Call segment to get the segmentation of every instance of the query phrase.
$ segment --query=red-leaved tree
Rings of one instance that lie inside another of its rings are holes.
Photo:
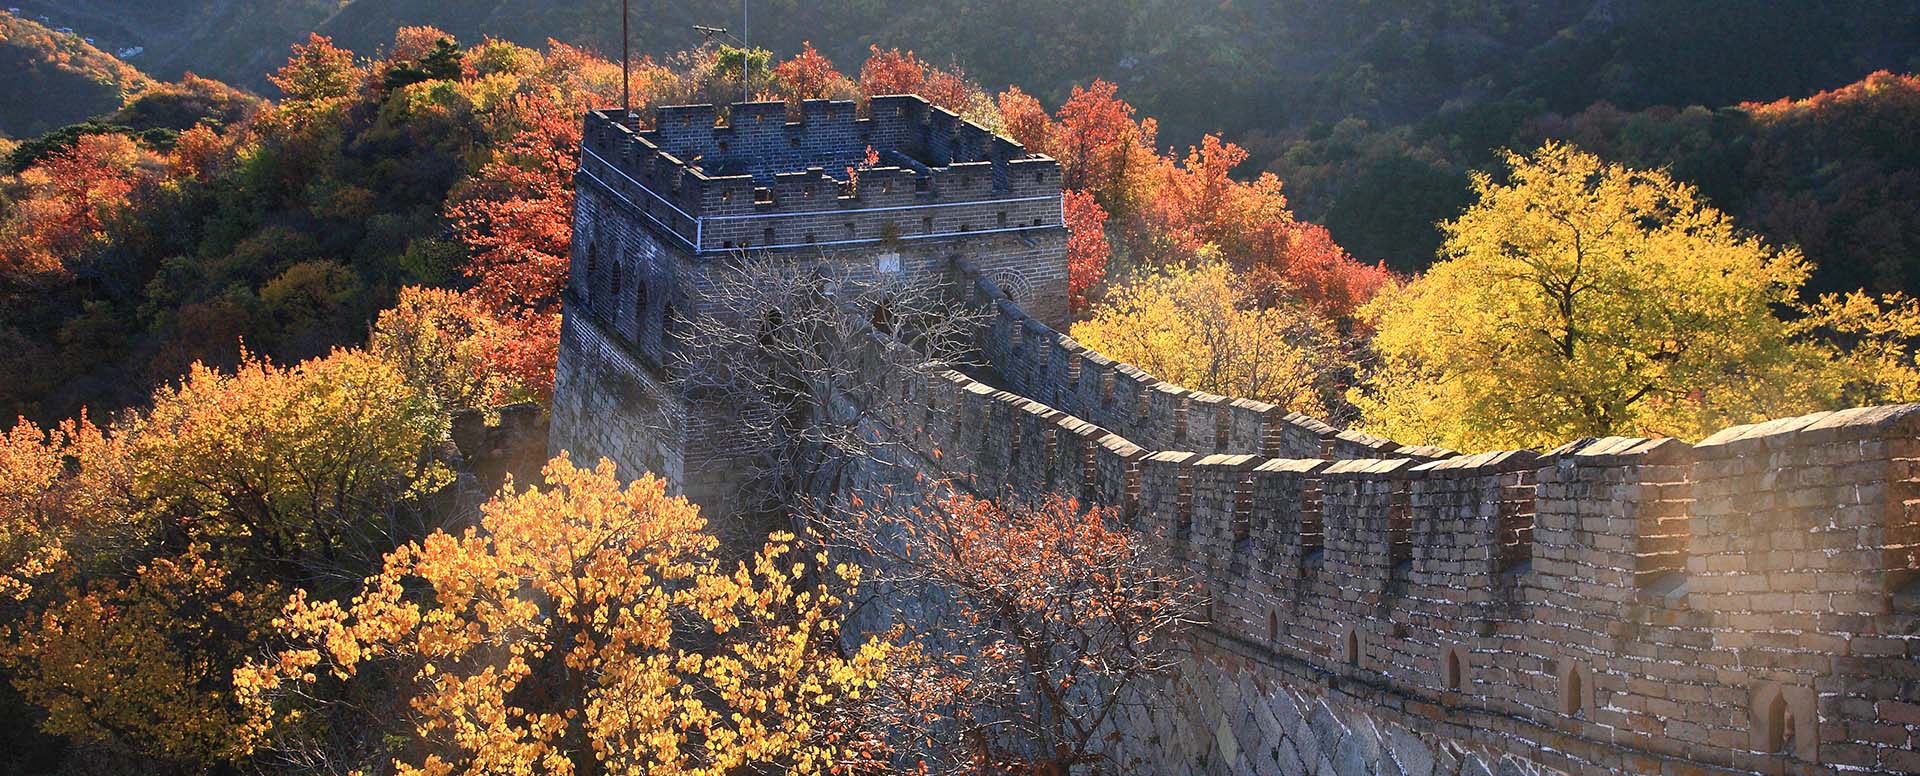
[[[1071,312],[1084,312],[1088,304],[1088,292],[1106,276],[1112,249],[1105,232],[1107,215],[1090,192],[1069,190],[1063,193],[1063,212],[1068,233],[1067,252],[1069,275],[1069,300]]]
[[[567,280],[573,199],[572,182],[581,130],[570,111],[543,97],[521,97],[513,103],[524,127],[478,174],[452,195],[449,214],[471,255],[465,271],[475,282],[472,292],[503,324],[504,339],[490,350],[497,354],[496,366],[542,397],[550,394],[557,355],[560,294]]]
[[[1163,165],[1144,219],[1153,240],[1179,255],[1190,255],[1210,244],[1243,273],[1262,300],[1269,304],[1288,296],[1315,303],[1337,316],[1348,316],[1392,277],[1384,267],[1359,263],[1336,245],[1323,227],[1297,220],[1287,206],[1280,179],[1267,172],[1248,182],[1236,181],[1228,174],[1248,157],[1245,149],[1208,134],[1200,147],[1190,149],[1182,163]]]
[[[836,69],[830,59],[818,52],[810,42],[804,42],[800,53],[776,66],[772,72],[775,79],[784,89],[790,99],[818,99],[830,97],[835,86],[846,81],[846,77]]]

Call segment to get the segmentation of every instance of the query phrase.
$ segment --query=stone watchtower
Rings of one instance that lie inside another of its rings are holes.
[[[731,260],[833,262],[852,275],[896,275],[911,280],[945,280],[962,258],[994,280],[1034,317],[1057,325],[1066,319],[1067,266],[1058,163],[913,95],[872,97],[865,117],[853,101],[804,101],[797,122],[782,101],[731,105],[723,122],[714,105],[663,107],[649,130],[611,110],[586,115],[576,193],[570,281],[566,291],[550,441],[552,451],[568,450],[579,463],[610,457],[628,478],[649,470],[713,513],[729,514],[731,452],[724,422],[678,394],[670,375],[680,343],[673,322],[704,312],[706,277]],[[852,186],[845,170],[865,163],[870,148],[880,160]]]

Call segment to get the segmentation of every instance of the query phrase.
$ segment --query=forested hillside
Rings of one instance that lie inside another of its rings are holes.
[[[146,76],[74,35],[55,33],[45,27],[6,13],[0,15],[0,80],[0,137],[31,137],[65,125],[117,110],[126,100],[152,84]]]
[[[1180,148],[1213,131],[1249,149],[1249,171],[1267,168],[1279,174],[1302,213],[1324,224],[1358,256],[1413,270],[1430,263],[1441,238],[1432,225],[1459,213],[1467,198],[1466,170],[1489,165],[1503,148],[1528,148],[1549,137],[1616,148],[1637,165],[1670,165],[1752,228],[1824,257],[1814,287],[1831,290],[1866,285],[1890,291],[1916,281],[1889,251],[1910,224],[1894,205],[1870,202],[1875,184],[1900,185],[1904,162],[1880,156],[1881,145],[1825,142],[1817,155],[1793,150],[1807,137],[1892,97],[1877,93],[1780,120],[1760,120],[1737,105],[1806,98],[1859,81],[1876,70],[1920,70],[1920,8],[1893,0],[1859,0],[1819,5],[1733,0],[1702,9],[1654,0],[1390,0],[1338,4],[1297,0],[1211,4],[1126,0],[1069,3],[954,0],[903,5],[862,0],[750,2],[746,33],[755,45],[789,53],[808,41],[836,62],[863,60],[872,45],[910,49],[932,64],[957,67],[980,84],[1010,84],[1053,104],[1096,77],[1119,83],[1132,103],[1158,121],[1160,141]],[[82,0],[25,5],[122,45],[143,45],[135,63],[165,79],[193,71],[268,94],[272,55],[316,29],[355,51],[376,51],[404,24],[432,24],[465,41],[496,37],[535,47],[551,39],[617,52],[617,2],[604,0],[550,3],[515,0],[452,4],[399,0],[171,0],[162,4]],[[635,50],[662,56],[701,43],[694,24],[741,30],[740,5],[729,0],[633,4]],[[32,134],[77,120],[79,109],[34,109]]]
[[[1383,127],[1353,118],[1294,139],[1250,138],[1252,151],[1276,159],[1268,167],[1289,183],[1294,204],[1356,253],[1408,271],[1427,266],[1443,239],[1437,223],[1456,216],[1470,199],[1468,172],[1496,162],[1498,148],[1532,148],[1550,139],[1570,142],[1608,158],[1645,168],[1669,168],[1677,178],[1696,185],[1743,226],[1779,243],[1800,246],[1818,265],[1811,288],[1831,292],[1863,287],[1881,291],[1920,290],[1920,155],[1910,140],[1920,133],[1920,78],[1883,72],[1812,96],[1707,108],[1697,105],[1626,110],[1605,101],[1571,113],[1518,111],[1486,116],[1476,124],[1468,112],[1401,127]]]

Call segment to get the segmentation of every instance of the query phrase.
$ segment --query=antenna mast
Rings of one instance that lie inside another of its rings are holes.
[[[747,41],[748,35],[747,17],[749,0],[742,0],[742,17],[741,34],[742,56],[742,104],[750,102],[749,87],[749,79],[747,67],[748,54],[750,47]]]
[[[738,43],[740,48],[740,62],[742,81],[741,103],[750,102],[749,45],[747,41],[748,0],[742,0],[742,22],[739,36],[733,35],[727,28],[702,25],[693,25],[692,29],[703,36],[704,42],[711,43],[718,37],[723,36]]]

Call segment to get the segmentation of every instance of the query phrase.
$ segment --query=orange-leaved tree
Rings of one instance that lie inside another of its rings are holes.
[[[505,490],[484,506],[480,525],[457,534],[436,533],[396,550],[346,605],[296,593],[279,624],[296,646],[237,675],[254,707],[298,711],[297,695],[318,694],[319,683],[349,683],[369,672],[391,677],[406,705],[397,735],[407,742],[393,768],[399,774],[597,773],[645,774],[818,773],[873,762],[876,717],[868,708],[897,651],[876,639],[843,654],[839,646],[840,583],[855,584],[858,571],[797,553],[789,536],[777,535],[756,556],[732,569],[722,565],[696,506],[665,493],[665,483],[649,475],[623,488],[610,461],[584,470],[561,456],[545,467],[545,489]],[[305,732],[295,718],[282,715],[278,735],[297,737]]]
[[[1316,303],[1338,316],[1347,316],[1389,282],[1392,275],[1382,266],[1367,265],[1353,259],[1336,245],[1323,227],[1297,220],[1288,208],[1279,178],[1264,172],[1250,182],[1235,181],[1228,174],[1248,157],[1245,149],[1208,134],[1200,147],[1191,148],[1181,164],[1163,166],[1145,217],[1154,241],[1179,255],[1192,255],[1209,244],[1248,277],[1266,304],[1290,296]]]
[[[107,225],[113,215],[130,204],[130,198],[140,184],[155,177],[158,161],[122,134],[82,135],[70,149],[55,153],[18,176],[24,194],[11,206],[0,210],[0,300],[19,292],[43,288],[65,279],[107,241]]]
[[[1075,313],[1084,312],[1088,305],[1088,293],[1106,277],[1112,251],[1105,230],[1107,214],[1089,192],[1069,190],[1063,193],[1063,214],[1069,234],[1067,244],[1069,307]]]
[[[120,448],[84,416],[45,430],[22,418],[10,431],[0,435],[0,609],[10,621],[20,614],[19,608],[50,585],[66,584],[72,567],[75,536],[85,530],[84,521],[115,511],[119,489],[114,478]]]
[[[913,51],[883,50],[872,44],[869,57],[863,65],[858,78],[860,92],[867,96],[903,94],[918,94],[932,104],[970,119],[985,118],[992,114],[991,100],[960,69],[936,67],[916,57]]]
[[[809,41],[803,43],[803,51],[774,67],[772,73],[777,85],[789,100],[823,99],[851,94],[855,88],[851,80],[837,70],[830,59],[818,52]]]
[[[550,395],[557,352],[559,301],[568,274],[574,175],[581,129],[568,109],[543,97],[527,97],[515,102],[525,124],[489,164],[450,196],[449,219],[472,254],[464,271],[476,282],[473,292],[502,324],[504,337],[495,345],[498,361],[520,383],[541,396]]]
[[[1043,136],[1048,142],[1037,149],[1060,161],[1064,187],[1092,191],[1103,208],[1116,219],[1126,222],[1142,211],[1156,183],[1155,176],[1168,163],[1154,151],[1158,124],[1153,118],[1135,119],[1134,107],[1117,97],[1117,85],[1097,80],[1085,88],[1075,86],[1068,100],[1058,109],[1058,125]]]

